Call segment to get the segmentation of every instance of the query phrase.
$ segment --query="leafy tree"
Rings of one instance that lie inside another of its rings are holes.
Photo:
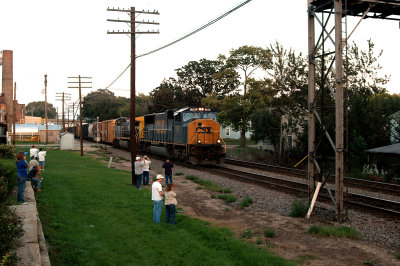
[[[147,114],[148,114],[152,104],[150,96],[142,93],[141,93],[137,96],[136,97],[136,111],[135,109],[136,116],[141,116]]]
[[[265,108],[259,109],[254,111],[250,118],[251,122],[251,129],[252,133],[251,138],[256,141],[266,141],[273,145],[275,151],[279,151],[280,135],[281,117],[279,113],[266,107]]]
[[[176,80],[172,78],[168,80],[164,80],[160,85],[150,92],[150,98],[151,102],[150,111],[151,113],[156,112],[163,112],[168,109],[171,109],[183,107],[186,105],[191,105],[192,103],[187,97],[180,86],[178,86]]]
[[[26,105],[25,112],[27,116],[32,116],[45,118],[45,102],[43,101],[35,101],[30,103],[29,103]],[[47,103],[47,109],[48,117],[49,119],[53,119],[56,118],[57,114],[56,108],[50,103]]]

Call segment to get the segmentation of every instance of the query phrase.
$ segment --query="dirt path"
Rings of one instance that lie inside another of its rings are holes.
[[[294,259],[306,265],[400,265],[400,261],[398,260],[384,248],[376,246],[364,240],[351,240],[340,238],[329,238],[315,237],[308,234],[308,228],[314,223],[301,218],[293,218],[271,212],[242,210],[236,205],[229,204],[222,200],[211,197],[212,193],[204,189],[200,189],[199,185],[187,180],[182,176],[174,176],[175,190],[177,194],[178,208],[183,208],[185,215],[208,221],[214,225],[228,228],[232,230],[239,239],[245,231],[252,230],[253,236],[245,241],[250,242],[256,245],[257,240],[262,240],[261,246],[267,248],[273,253],[288,259]],[[120,169],[130,170],[130,161],[121,161],[117,163],[113,163],[113,167]],[[264,237],[263,232],[268,228],[275,230],[276,235],[273,239]],[[161,162],[154,159],[150,169],[161,169]],[[179,166],[175,168],[175,173],[179,171],[189,174],[192,170]],[[121,151],[109,149],[116,156],[125,157]],[[158,172],[151,170],[151,177],[155,176]]]

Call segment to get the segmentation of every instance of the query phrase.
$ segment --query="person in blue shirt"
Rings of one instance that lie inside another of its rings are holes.
[[[27,204],[24,199],[24,192],[26,183],[28,162],[27,164],[26,159],[26,157],[24,153],[25,152],[18,152],[17,155],[16,167],[17,167],[18,186],[18,190],[17,201],[22,204]]]

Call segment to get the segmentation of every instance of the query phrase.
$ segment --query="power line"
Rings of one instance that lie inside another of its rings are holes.
[[[164,49],[185,39],[199,32],[215,23],[247,4],[253,0],[246,0],[228,11],[224,13],[215,19],[202,26],[191,32],[167,44],[143,54],[137,56],[134,58],[138,58],[146,56],[154,53]],[[107,89],[113,85],[129,68],[130,64],[117,76],[117,78],[112,81],[105,89]]]

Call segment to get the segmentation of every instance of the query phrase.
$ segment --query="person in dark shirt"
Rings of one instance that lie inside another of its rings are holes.
[[[168,178],[170,181],[170,183],[174,183],[172,181],[172,173],[173,163],[168,159],[163,163],[162,167],[165,168],[165,178],[167,186],[168,184]]]
[[[40,171],[36,165],[32,166],[34,167],[28,172],[27,180],[31,179],[34,185],[34,190],[37,191],[41,191],[41,182],[43,178],[38,177],[35,175],[39,174],[40,176]]]
[[[24,199],[24,192],[26,183],[28,162],[27,164],[26,159],[24,152],[18,152],[17,155],[16,166],[17,170],[18,186],[17,202],[18,202],[22,204],[27,204]]]

